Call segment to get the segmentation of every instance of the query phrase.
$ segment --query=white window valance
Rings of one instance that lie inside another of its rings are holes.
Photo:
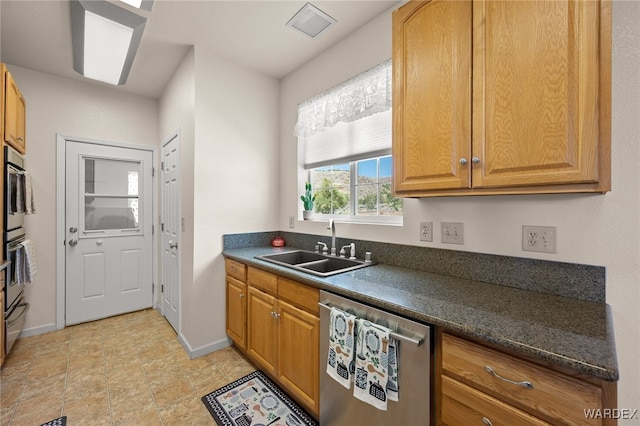
[[[388,60],[364,72],[343,83],[316,96],[298,105],[298,121],[295,128],[295,136],[302,137],[309,137],[328,128],[335,126],[339,122],[351,122],[381,112],[389,110],[391,106],[391,60]]]

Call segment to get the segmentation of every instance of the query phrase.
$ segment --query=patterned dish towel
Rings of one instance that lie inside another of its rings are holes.
[[[388,400],[398,401],[398,358],[397,354],[398,342],[390,337],[391,330],[387,328],[362,319],[357,319],[356,369],[355,376],[354,397],[359,399],[381,410],[386,411]]]
[[[351,383],[351,377],[355,368],[354,363],[354,354],[355,344],[354,337],[356,317],[353,315],[332,307],[330,315],[329,340],[329,349],[327,359],[327,373],[345,388],[350,389]]]

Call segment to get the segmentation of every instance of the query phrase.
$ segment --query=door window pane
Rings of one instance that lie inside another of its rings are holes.
[[[113,230],[139,228],[138,218],[130,204],[131,199],[127,198],[113,197],[85,197],[85,230]]]
[[[141,162],[95,158],[84,158],[85,169],[84,176],[84,231],[133,229],[140,228],[139,217],[139,201],[141,197],[139,177],[141,173]]]
[[[141,166],[139,162],[105,159],[89,158],[85,158],[85,193],[89,194],[112,195],[138,195],[139,191],[138,178]],[[134,180],[135,184],[131,185]]]

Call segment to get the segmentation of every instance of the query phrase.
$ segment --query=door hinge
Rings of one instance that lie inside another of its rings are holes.
[[[164,167],[164,161],[162,161],[161,164],[161,170],[164,171],[165,170]]]
[[[161,293],[164,293],[164,284],[161,284],[161,290],[160,288]]]
[[[161,231],[164,232],[164,223],[161,223]]]
[[[152,235],[156,234],[155,233],[155,225],[152,224]]]
[[[152,167],[152,177],[156,176],[155,175],[155,167]]]

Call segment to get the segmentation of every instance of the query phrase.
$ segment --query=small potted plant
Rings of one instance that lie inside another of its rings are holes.
[[[313,210],[313,206],[316,196],[312,192],[312,187],[310,183],[306,181],[305,186],[305,194],[300,197],[303,203],[304,208],[303,213],[303,220],[310,220],[312,216]]]

